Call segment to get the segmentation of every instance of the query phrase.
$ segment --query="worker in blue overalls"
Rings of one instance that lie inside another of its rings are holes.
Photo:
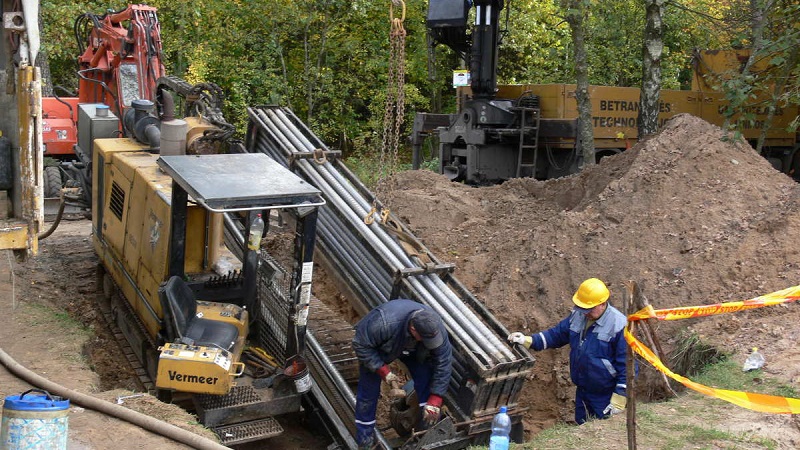
[[[388,364],[398,359],[406,365],[414,382],[414,387],[422,410],[421,429],[437,423],[441,414],[442,399],[447,391],[451,375],[452,350],[447,331],[439,315],[429,307],[411,300],[397,299],[383,304],[372,310],[356,324],[352,345],[359,360],[359,380],[357,390],[355,415],[357,432],[356,440],[360,450],[373,447],[376,410],[382,381],[393,384],[399,381],[399,377],[392,371]]]
[[[596,278],[589,278],[582,283],[572,298],[574,305],[572,312],[554,327],[530,336],[517,331],[508,336],[508,340],[537,351],[570,345],[570,373],[572,382],[576,385],[575,410],[575,421],[579,424],[583,424],[590,418],[607,418],[624,410],[626,406],[627,369],[626,362],[628,345],[624,337],[624,331],[627,321],[626,317],[618,310],[608,303],[610,293],[604,282]]]

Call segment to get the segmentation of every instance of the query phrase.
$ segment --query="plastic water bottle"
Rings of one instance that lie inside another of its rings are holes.
[[[752,352],[747,358],[744,364],[743,369],[745,372],[759,369],[765,364],[765,359],[763,355],[759,352],[757,347],[753,347]]]
[[[507,413],[507,407],[503,405],[495,416],[492,423],[492,431],[489,443],[489,450],[508,450],[510,442],[511,422],[510,418]]]
[[[265,228],[265,224],[260,212],[256,217],[251,224],[249,233],[248,244],[248,248],[255,251],[259,250],[263,232]]]

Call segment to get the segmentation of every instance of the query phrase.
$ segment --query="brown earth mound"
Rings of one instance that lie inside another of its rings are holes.
[[[613,303],[620,307],[624,280],[636,280],[655,308],[705,304],[746,299],[798,284],[800,257],[791,237],[800,234],[799,186],[776,170],[747,144],[725,140],[721,129],[689,114],[674,117],[656,137],[571,177],[543,182],[530,179],[515,179],[498,186],[478,189],[452,183],[443,176],[427,171],[400,172],[386,203],[442,261],[457,263],[456,275],[509,329],[532,332],[552,326],[570,311],[570,297],[582,280],[596,276],[609,283]],[[799,374],[789,361],[797,361],[792,339],[798,329],[798,309],[793,305],[658,325],[658,334],[666,346],[687,326],[720,348],[734,352],[743,360],[743,350],[756,345],[765,350],[769,369],[792,380]],[[572,417],[573,387],[569,380],[566,349],[537,353],[537,365],[521,401],[530,408],[525,427],[532,431]]]

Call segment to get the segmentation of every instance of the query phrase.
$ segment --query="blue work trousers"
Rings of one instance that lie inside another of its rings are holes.
[[[610,417],[602,413],[609,404],[613,392],[601,393],[591,393],[579,387],[576,390],[575,406],[576,404],[575,415],[575,420],[578,425],[585,423],[589,419],[597,418],[604,419]]]
[[[377,404],[380,394],[381,377],[374,372],[366,369],[363,365],[359,365],[359,380],[357,388],[355,416],[356,422],[356,442],[360,447],[373,441]],[[399,358],[407,367],[414,382],[414,386],[421,406],[425,404],[430,393],[429,388],[434,368],[428,362],[418,362],[415,353]]]

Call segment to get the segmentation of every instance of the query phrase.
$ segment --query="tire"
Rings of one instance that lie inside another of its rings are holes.
[[[43,193],[45,198],[56,198],[60,197],[60,193],[62,186],[61,173],[59,167],[55,166],[49,166],[44,168],[44,177]]]

